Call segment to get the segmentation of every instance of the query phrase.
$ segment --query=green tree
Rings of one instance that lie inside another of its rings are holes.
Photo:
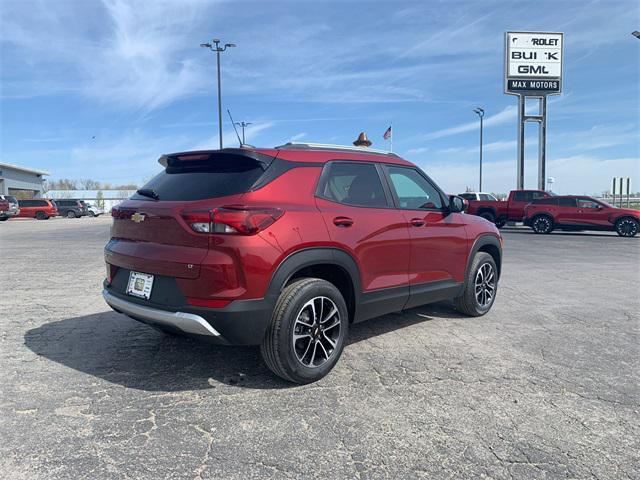
[[[104,209],[104,196],[102,191],[101,190],[97,192],[96,197],[96,206],[101,209]]]

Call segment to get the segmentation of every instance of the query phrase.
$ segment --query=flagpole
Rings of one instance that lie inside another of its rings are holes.
[[[393,139],[394,133],[393,129],[393,125],[391,122],[391,139],[390,137],[391,142],[390,147],[391,145],[391,153],[393,153]]]

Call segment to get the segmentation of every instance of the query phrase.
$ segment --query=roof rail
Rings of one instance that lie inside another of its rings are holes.
[[[379,154],[397,156],[395,153],[383,150],[373,149],[366,147],[351,146],[315,143],[299,142],[288,142],[286,144],[274,147],[277,149],[290,149],[311,150],[315,149],[322,150],[337,150]]]

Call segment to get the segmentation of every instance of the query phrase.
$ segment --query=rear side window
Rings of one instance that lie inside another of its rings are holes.
[[[170,162],[166,169],[151,180],[138,191],[147,190],[154,192],[158,200],[173,201],[189,201],[220,197],[248,192],[264,173],[265,165],[252,158],[239,155],[228,155],[214,155],[205,160],[191,160],[180,162]],[[137,193],[130,198],[138,200],[152,200],[148,197]]]
[[[476,195],[473,193],[465,193],[458,195],[461,197],[468,200],[476,200]]]
[[[516,191],[514,195],[514,201],[531,202],[533,198],[532,193],[533,192],[527,191]]]
[[[573,198],[559,198],[558,201],[559,202],[559,206],[568,207],[576,207],[576,200]]]
[[[332,162],[328,167],[328,175],[321,193],[323,197],[336,202],[350,205],[368,207],[387,207],[388,204],[378,172],[374,164],[366,163]]]
[[[25,207],[35,207],[46,206],[48,205],[46,201],[42,200],[20,200],[18,205]]]

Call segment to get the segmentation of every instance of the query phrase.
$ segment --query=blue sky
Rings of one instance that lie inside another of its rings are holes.
[[[556,178],[556,191],[563,193],[599,193],[608,189],[611,176],[632,176],[636,190],[640,189],[640,42],[629,33],[640,28],[640,4],[636,1],[441,1],[399,2],[311,1],[280,2],[208,1],[4,1],[0,3],[1,118],[0,161],[52,171],[52,178],[88,178],[115,183],[142,182],[158,171],[157,159],[161,153],[217,146],[215,56],[198,45],[215,37],[239,46],[223,54],[223,108],[230,108],[236,120],[253,122],[247,131],[247,143],[269,147],[292,140],[350,144],[360,131],[366,131],[378,149],[390,146],[381,136],[391,122],[394,127],[394,151],[424,168],[446,191],[457,192],[477,185],[478,123],[472,108],[481,105],[486,109],[484,191],[504,192],[514,187],[516,163],[516,97],[503,94],[503,33],[508,30],[561,31],[565,33],[564,94],[550,99],[548,110],[547,174]],[[536,187],[536,125],[527,128],[526,186]],[[224,123],[226,146],[237,144],[229,122]]]

